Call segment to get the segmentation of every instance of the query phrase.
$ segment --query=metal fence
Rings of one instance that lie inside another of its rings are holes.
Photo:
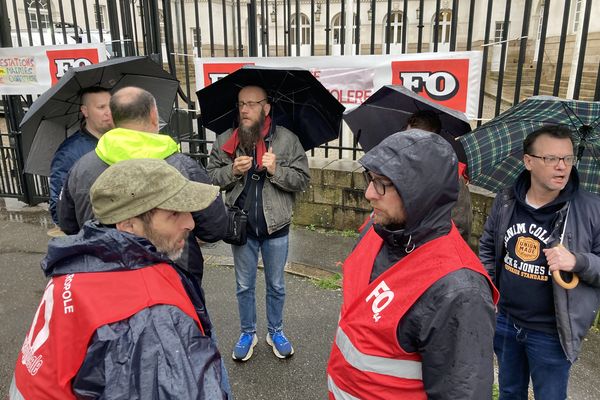
[[[600,99],[600,31],[590,31],[591,15],[600,15],[598,0],[360,0],[158,0],[0,0],[0,47],[97,42],[105,42],[110,56],[153,55],[172,74],[180,79],[181,85],[172,120],[166,131],[182,144],[183,150],[204,164],[211,141],[200,125],[196,111],[193,57],[331,55],[358,54],[392,54],[465,50],[480,50],[484,53],[478,116],[472,125],[478,125],[530,95],[544,94],[596,101]],[[47,178],[23,174],[24,161],[19,150],[19,123],[27,107],[34,99],[30,97],[4,96],[2,100],[8,132],[0,134],[0,195],[17,197],[30,204],[44,201],[48,195]],[[340,138],[318,150],[320,155],[331,158],[356,157],[361,152],[354,141]]]

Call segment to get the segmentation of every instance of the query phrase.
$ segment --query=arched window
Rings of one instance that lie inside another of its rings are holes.
[[[339,13],[333,17],[332,22],[333,44],[337,45],[341,44],[341,32],[342,28],[341,23],[341,13]],[[355,44],[356,35],[357,19],[355,13],[353,18],[354,22],[352,32],[352,44]],[[348,39],[349,38],[345,37],[345,42],[348,43]]]
[[[451,24],[452,15],[452,11],[446,9],[444,10],[440,10],[438,16],[438,26],[436,26],[435,19],[435,15],[432,21],[432,38],[431,42],[433,43],[436,37],[436,28],[437,30],[437,40],[438,44],[449,44],[450,40]]]
[[[393,11],[391,14],[390,24],[388,30],[388,16],[385,17],[384,22],[384,30],[385,34],[384,41],[385,43],[396,44],[402,44],[403,13],[399,11]]]
[[[48,7],[48,0],[27,0],[28,14],[28,18],[32,29],[38,29],[40,28],[44,29],[50,27]],[[38,18],[36,4],[39,9],[39,21]]]
[[[304,14],[300,14],[300,44],[303,45],[310,44],[310,22],[308,16]],[[296,20],[297,14],[295,13],[291,15],[290,22],[290,43],[292,46],[296,45]]]

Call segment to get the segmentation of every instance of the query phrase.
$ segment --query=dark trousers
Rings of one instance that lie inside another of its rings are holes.
[[[562,348],[557,334],[551,334],[518,326],[504,314],[499,313],[497,317],[497,325],[494,340],[494,348],[499,364],[499,381],[500,393],[499,400],[528,400],[528,387],[531,377],[535,398],[542,400],[565,400],[567,396],[567,388],[570,368],[572,364],[567,358]]]

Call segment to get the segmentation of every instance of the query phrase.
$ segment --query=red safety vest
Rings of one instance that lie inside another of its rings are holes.
[[[421,358],[418,353],[406,353],[397,341],[397,325],[404,315],[426,290],[442,277],[456,270],[467,268],[487,276],[493,291],[494,302],[498,301],[498,293],[480,262],[453,226],[449,234],[433,240],[417,248],[369,284],[372,267],[383,242],[372,227],[346,260],[343,267],[343,301],[338,328],[327,368],[330,399],[392,399],[415,400],[426,399],[422,378]]]
[[[14,382],[11,388],[11,398],[38,399],[75,399],[71,383],[83,362],[88,346],[95,331],[101,326],[126,319],[145,308],[160,304],[166,304],[176,306],[195,320],[204,335],[201,323],[176,271],[167,264],[158,264],[153,266],[130,271],[79,273],[54,277],[49,282],[18,357],[15,370]]]

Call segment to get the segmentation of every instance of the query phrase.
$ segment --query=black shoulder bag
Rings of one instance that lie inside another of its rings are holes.
[[[227,236],[222,240],[227,243],[238,246],[246,245],[247,239],[247,231],[248,209],[250,203],[250,199],[254,192],[254,187],[258,178],[258,175],[250,174],[248,178],[252,179],[247,196],[244,201],[243,209],[241,209],[235,205],[227,208],[228,217],[228,223]],[[257,179],[253,177],[257,176]]]

